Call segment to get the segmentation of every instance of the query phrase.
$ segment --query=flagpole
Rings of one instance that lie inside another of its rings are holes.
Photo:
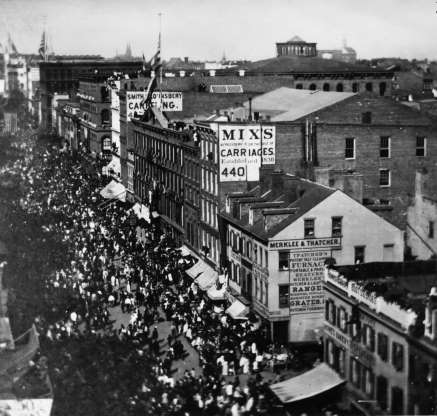
[[[162,14],[161,12],[157,15],[159,15],[159,41],[160,61],[160,110],[162,114],[162,57],[161,41],[162,21]]]

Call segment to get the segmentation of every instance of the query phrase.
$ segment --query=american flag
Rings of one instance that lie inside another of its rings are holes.
[[[47,52],[47,43],[46,38],[45,31],[43,31],[40,46],[38,50],[39,53],[42,58],[42,59],[46,60]]]

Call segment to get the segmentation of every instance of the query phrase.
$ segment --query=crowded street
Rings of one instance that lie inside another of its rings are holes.
[[[2,171],[15,186],[3,183],[2,209],[5,213],[1,223],[2,237],[10,252],[4,282],[10,291],[9,310],[14,332],[20,332],[35,322],[39,334],[42,353],[48,357],[55,398],[53,415],[166,414],[170,415],[225,414],[237,415],[274,414],[280,410],[261,373],[262,357],[269,351],[259,328],[249,320],[234,321],[208,303],[191,279],[184,272],[193,262],[192,258],[182,258],[171,239],[151,225],[146,225],[145,239],[137,239],[137,228],[128,220],[129,203],[103,200],[98,192],[109,180],[99,175],[92,164],[80,162],[80,154],[73,156],[66,147],[28,135],[26,141],[17,139],[12,145],[16,157],[3,163]]]

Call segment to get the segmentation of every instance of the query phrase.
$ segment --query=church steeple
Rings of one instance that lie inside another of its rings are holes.
[[[130,43],[127,43],[125,55],[126,58],[132,58],[132,52]]]

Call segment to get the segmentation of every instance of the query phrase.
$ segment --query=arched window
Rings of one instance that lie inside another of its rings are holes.
[[[110,121],[110,111],[107,109],[103,109],[101,112],[101,122],[102,124],[109,123]]]
[[[317,88],[316,84],[312,83],[314,84],[310,84],[309,89],[310,90],[316,90]]]
[[[352,85],[352,90],[354,93],[359,92],[359,83],[355,82]]]
[[[343,89],[343,85],[342,83],[338,83],[336,87],[336,91],[339,92],[343,92],[344,88]]]
[[[369,83],[366,83],[365,87],[366,91],[371,92],[373,91],[373,84],[371,82],[367,82]]]
[[[110,137],[106,136],[105,135],[102,139],[102,151],[111,151],[112,147],[112,142]]]
[[[323,86],[323,91],[330,91],[330,84],[328,83],[324,83]]]
[[[386,82],[381,82],[379,85],[379,92],[380,96],[384,96],[385,94],[387,85]]]
[[[295,85],[297,86],[294,88],[299,89],[303,89],[303,85],[300,83]]]

